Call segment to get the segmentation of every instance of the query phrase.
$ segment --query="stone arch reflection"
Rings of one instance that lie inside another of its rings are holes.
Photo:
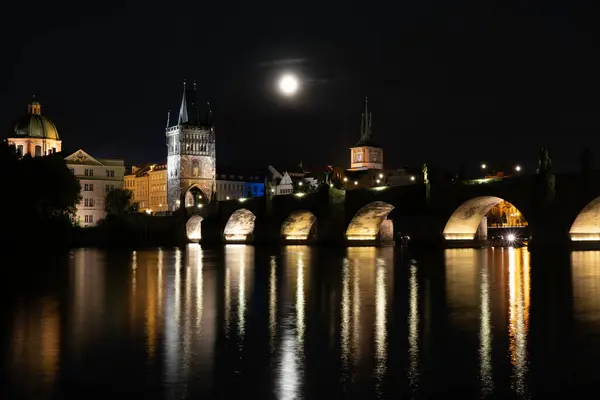
[[[186,233],[188,240],[194,242],[198,242],[202,239],[201,228],[201,224],[203,220],[203,217],[198,215],[194,215],[187,221],[186,226]]]
[[[381,237],[385,240],[393,239],[393,224],[391,220],[387,220],[387,217],[394,208],[391,204],[380,201],[374,201],[362,207],[355,215],[352,219],[346,231],[346,238],[350,241],[373,241]]]
[[[600,241],[600,196],[589,203],[580,211],[572,225],[569,232],[572,241]]]
[[[283,260],[283,275],[282,279],[284,283],[282,292],[280,296],[282,318],[280,324],[280,358],[278,362],[278,397],[291,399],[299,397],[301,381],[304,367],[304,345],[307,322],[306,307],[306,300],[309,290],[312,249],[307,246],[285,246]]]
[[[225,248],[225,322],[226,336],[228,337],[235,331],[239,346],[242,346],[246,332],[246,321],[248,310],[253,288],[254,256],[254,246],[235,244],[227,244]]]
[[[230,216],[224,229],[224,236],[226,241],[244,241],[249,240],[254,231],[256,215],[247,209],[243,208],[237,210]]]
[[[354,365],[371,362],[370,358],[365,357],[374,347],[375,351],[375,362],[374,369],[379,391],[386,371],[388,348],[388,304],[390,304],[393,291],[393,249],[388,247],[381,248],[373,247],[348,247],[347,256],[343,261],[341,274],[340,335],[342,367],[346,378]]]
[[[443,235],[446,240],[462,240],[487,239],[487,231],[488,225],[495,227],[502,227],[506,228],[510,227],[519,228],[527,226],[527,221],[521,212],[513,205],[500,197],[490,196],[480,196],[468,200],[461,204],[452,214],[448,220],[443,231]]]
[[[285,240],[296,241],[304,241],[309,239],[316,234],[316,223],[317,219],[316,216],[309,211],[305,210],[298,210],[291,213],[282,224],[281,231],[281,235]]]

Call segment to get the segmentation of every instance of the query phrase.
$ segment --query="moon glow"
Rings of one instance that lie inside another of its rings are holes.
[[[279,81],[279,89],[282,94],[286,96],[292,96],[296,94],[299,88],[299,84],[298,80],[295,76],[290,74],[286,74],[281,77]]]

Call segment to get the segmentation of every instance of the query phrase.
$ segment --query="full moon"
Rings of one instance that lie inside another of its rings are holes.
[[[299,85],[298,79],[294,75],[288,74],[281,77],[279,81],[279,89],[281,93],[287,96],[291,96],[297,93]]]

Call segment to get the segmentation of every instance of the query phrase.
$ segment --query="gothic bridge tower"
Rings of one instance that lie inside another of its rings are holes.
[[[171,126],[169,117],[167,121],[166,134],[166,144],[168,149],[167,166],[167,198],[169,211],[176,211],[180,206],[189,207],[196,207],[211,200],[215,189],[216,151],[215,131],[212,122],[212,112],[208,103],[202,117],[197,103],[196,82],[189,88],[184,81],[184,89],[177,124]]]

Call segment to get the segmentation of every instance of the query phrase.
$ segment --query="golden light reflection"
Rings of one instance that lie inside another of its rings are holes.
[[[510,356],[513,369],[512,385],[514,390],[521,395],[527,395],[526,374],[528,369],[527,364],[527,341],[529,318],[529,294],[530,290],[529,283],[530,269],[529,256],[529,252],[520,249],[508,248],[509,266],[509,297],[510,301],[509,312],[509,320]]]
[[[375,375],[379,384],[383,383],[386,371],[387,359],[387,302],[386,261],[382,258],[377,258],[375,297],[376,308],[374,329],[375,333],[375,360],[376,358]]]
[[[600,335],[600,251],[574,251],[571,255],[572,271],[573,299],[574,316],[575,320],[586,324],[586,329],[591,331],[596,335]]]
[[[304,343],[305,321],[305,305],[304,282],[304,271],[303,254],[305,253],[300,253],[298,258],[297,265],[296,303],[297,335],[298,342],[300,351],[302,351]]]
[[[492,344],[491,319],[489,281],[489,275],[487,257],[481,257],[484,261],[480,267],[482,272],[480,276],[481,282],[480,309],[480,347],[479,351],[480,355],[480,375],[482,394],[482,398],[485,398],[491,394],[493,390],[492,357]]]
[[[61,351],[59,303],[54,297],[45,297],[26,304],[21,303],[15,311],[10,348],[12,354],[11,361],[11,368],[8,374],[14,376],[16,382],[26,382],[25,387],[20,388],[21,393],[29,395],[33,398],[49,398],[60,367],[59,360]]]
[[[307,246],[286,246],[284,256],[285,288],[283,294],[286,298],[281,300],[283,305],[289,305],[282,311],[285,315],[281,322],[281,355],[278,368],[278,390],[277,397],[287,399],[299,399],[300,384],[302,379],[304,363],[304,339],[306,327],[306,306],[307,280],[306,276],[309,271],[311,249]],[[274,291],[275,279],[275,261],[273,257],[272,262],[272,287]],[[275,292],[271,292],[275,297]]]
[[[105,289],[105,260],[98,252],[82,249],[76,250],[71,267],[71,287],[73,291],[72,297],[69,302],[71,307],[73,326],[72,332],[73,336],[70,341],[74,347],[76,352],[80,351],[85,347],[86,343],[94,339],[101,331],[101,320],[106,308]]]
[[[349,247],[347,251],[347,256],[343,261],[341,274],[340,335],[342,371],[342,381],[350,382],[356,366],[360,364],[373,362],[373,373],[377,383],[376,391],[382,390],[381,384],[385,376],[387,365],[387,308],[392,291],[391,286],[392,281],[393,249],[389,248],[363,247]],[[374,348],[375,352],[372,359],[365,356],[372,353]]]
[[[235,245],[229,244],[225,246],[225,266],[226,270],[225,279],[225,308],[226,330],[231,329],[231,312],[235,313],[235,321],[239,348],[241,349],[246,332],[246,321],[248,306],[248,300],[251,296],[252,290],[252,283],[254,263],[254,247],[247,245]],[[232,309],[235,304],[235,310]]]
[[[408,325],[409,333],[408,337],[409,347],[409,366],[408,377],[410,386],[413,391],[417,391],[419,386],[419,322],[418,279],[418,271],[416,265],[411,264],[409,274],[409,308]]]
[[[277,270],[276,257],[272,255],[270,262],[269,294],[269,326],[270,340],[271,350],[274,350],[275,341],[277,333],[277,275],[276,268]]]

